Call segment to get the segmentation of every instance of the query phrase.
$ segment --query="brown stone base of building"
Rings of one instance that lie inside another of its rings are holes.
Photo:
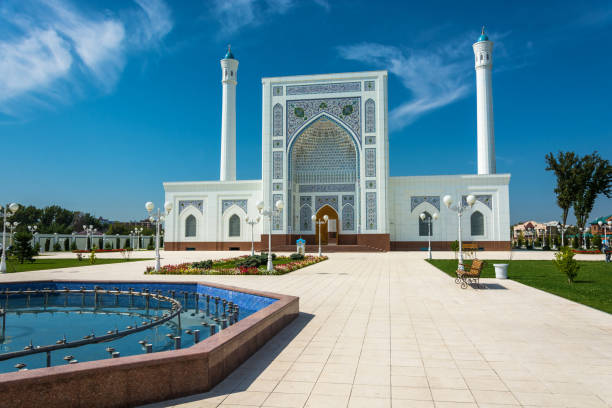
[[[390,234],[338,234],[337,239],[337,244],[324,246],[327,248],[334,247],[333,251],[338,252],[343,250],[352,251],[361,249],[364,251],[372,250],[377,251],[390,251]],[[210,251],[216,251],[235,250],[246,251],[251,249],[251,242],[165,242],[165,250],[172,251],[187,250]],[[306,240],[307,247],[318,245],[318,238],[314,235],[282,234],[272,234],[272,251],[294,252],[296,249],[296,241],[300,238]],[[255,242],[255,251],[267,250],[268,246],[268,234],[263,234],[260,242]]]
[[[324,245],[324,252],[347,252],[396,251],[414,251],[427,250],[428,245],[427,241],[390,241],[390,234],[339,234],[337,244]],[[187,250],[208,251],[226,251],[230,250],[249,251],[251,247],[251,242],[165,242],[165,249],[171,251]],[[296,241],[300,238],[306,240],[307,251],[312,253],[314,247],[318,246],[318,239],[315,235],[279,234],[272,234],[272,250],[282,252],[294,252],[296,248]],[[509,251],[511,247],[511,241],[468,241],[464,243],[477,244],[479,250],[500,251]],[[451,251],[451,241],[432,241],[432,250]],[[259,242],[255,242],[255,251],[268,250],[268,235],[264,234]]]
[[[392,251],[412,251],[427,250],[428,246],[428,241],[393,241],[390,243]],[[511,241],[467,241],[463,243],[476,244],[478,245],[479,250],[498,251],[507,251],[511,250]],[[432,241],[431,244],[432,250],[441,251],[450,251],[452,241]]]

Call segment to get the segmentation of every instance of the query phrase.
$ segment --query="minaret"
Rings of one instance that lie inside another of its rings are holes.
[[[477,151],[478,175],[496,174],[494,125],[493,108],[492,83],[492,58],[493,42],[489,41],[483,25],[482,32],[477,41],[473,46],[475,57],[476,83],[477,93]]]
[[[236,93],[238,61],[231,52],[231,48],[228,44],[228,49],[226,54],[220,62],[222,70],[222,82],[223,86],[222,105],[221,153],[220,164],[220,181],[231,181],[236,180]]]

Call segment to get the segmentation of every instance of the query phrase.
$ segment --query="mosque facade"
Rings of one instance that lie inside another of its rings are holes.
[[[166,250],[206,250],[251,249],[251,236],[257,248],[267,248],[270,232],[273,250],[293,250],[297,239],[304,238],[309,246],[318,244],[319,234],[327,250],[418,250],[426,248],[430,238],[434,249],[447,249],[458,237],[460,221],[463,242],[477,243],[481,249],[510,249],[509,185],[510,174],[496,174],[491,72],[493,44],[483,32],[474,45],[477,105],[477,150],[478,174],[421,176],[389,176],[388,72],[382,71],[262,78],[262,180],[236,180],[236,96],[238,61],[230,50],[221,61],[222,81],[222,116],[220,180],[210,181],[164,183],[166,200],[173,202],[175,210],[166,218],[165,243]],[[466,205],[468,195],[475,196],[475,203],[464,212],[462,217],[443,204],[446,195]],[[280,201],[284,205],[269,217],[261,217],[259,223],[246,223],[259,217],[258,205],[272,211]],[[313,221],[313,214],[317,220],[328,219],[324,224]]]

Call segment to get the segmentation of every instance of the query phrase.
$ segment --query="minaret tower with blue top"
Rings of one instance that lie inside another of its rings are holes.
[[[478,174],[481,175],[496,174],[495,146],[493,107],[492,82],[492,58],[493,44],[485,33],[484,26],[477,42],[473,44],[473,49],[475,57],[476,82],[477,96],[477,152]]]
[[[232,181],[236,180],[236,91],[238,62],[231,51],[231,47],[228,44],[228,49],[226,54],[220,62],[222,70],[222,85],[223,89],[222,102],[222,119],[221,142],[220,177],[220,181]]]

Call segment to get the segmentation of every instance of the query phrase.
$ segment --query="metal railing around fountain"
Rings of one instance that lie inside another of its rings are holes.
[[[92,312],[79,310],[78,313],[109,314],[116,313],[143,318],[141,325],[127,326],[125,330],[116,329],[107,331],[104,335],[97,336],[93,332],[78,340],[68,341],[65,337],[50,345],[35,346],[31,343],[22,350],[0,354],[0,361],[42,353],[46,353],[46,366],[51,367],[51,352],[62,349],[71,348],[113,340],[156,327],[176,318],[179,334],[181,330],[181,312],[188,310],[189,298],[193,298],[194,312],[200,313],[200,297],[205,303],[204,316],[210,316],[216,324],[202,323],[205,328],[209,328],[211,337],[217,332],[217,326],[222,329],[239,321],[239,306],[233,302],[228,301],[217,296],[205,295],[183,291],[178,293],[184,298],[185,308],[176,298],[176,290],[169,290],[167,296],[163,295],[161,290],[152,291],[148,289],[137,291],[132,288],[128,290],[95,288],[90,290],[83,287],[79,289],[46,289],[7,290],[0,291],[0,295],[5,295],[4,308],[0,309],[2,320],[1,335],[4,339],[6,324],[6,315],[9,309],[9,300],[11,296],[25,296],[25,307],[31,307],[31,296],[43,298],[42,310],[9,310],[15,313],[75,312],[48,308],[50,295],[65,295],[63,307],[73,306],[68,303],[68,295],[81,295],[80,307],[87,307],[86,302],[87,295],[93,295],[93,308]],[[105,310],[97,310],[98,307],[108,308],[113,306],[102,302],[104,295],[115,296],[114,306],[122,305],[118,297],[129,296],[128,307],[134,307],[136,299],[142,299],[147,315],[134,312],[109,312]],[[151,316],[147,313],[152,308],[158,309],[163,302],[167,302],[171,306],[160,316]],[[181,336],[167,335],[175,344],[175,349],[181,349]],[[186,334],[193,335],[195,344],[199,342],[200,330],[185,330]],[[111,347],[107,347],[106,351],[114,358],[120,357],[120,353]],[[148,354],[152,352],[152,345],[141,340],[141,344]],[[78,362],[71,355],[63,357],[69,364]],[[18,369],[25,369],[26,364],[20,363],[14,366]],[[151,300],[157,301],[156,305],[151,305]],[[214,312],[211,311],[211,302],[214,306]]]

